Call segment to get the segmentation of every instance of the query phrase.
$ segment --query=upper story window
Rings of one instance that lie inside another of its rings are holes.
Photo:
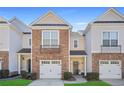
[[[103,32],[103,46],[109,47],[112,46],[110,47],[114,47],[118,46],[118,32]]]
[[[43,31],[42,34],[42,48],[59,48],[59,31]]]
[[[31,46],[31,39],[29,39],[29,46]]]
[[[74,40],[73,43],[74,48],[78,48],[78,40]]]

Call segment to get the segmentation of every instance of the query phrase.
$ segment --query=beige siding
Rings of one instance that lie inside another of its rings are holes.
[[[120,21],[124,20],[123,17],[118,14],[113,10],[110,10],[110,11],[104,14],[97,19],[97,21]]]
[[[66,23],[62,20],[59,20],[61,19],[56,16],[51,12],[48,13],[48,14],[42,17],[43,18],[36,23],[39,24],[64,24]]]
[[[92,25],[91,32],[91,36],[92,34],[91,39],[91,47],[92,51],[91,49],[92,53],[100,53],[101,52],[101,48],[103,36],[102,33],[105,32],[118,32],[119,34],[119,39],[118,37],[119,41],[119,45],[123,46],[122,47],[122,53],[124,53],[124,46],[123,48],[124,44],[124,24],[119,24],[121,25],[117,24],[116,26],[112,24],[108,24],[104,25],[100,25],[102,26],[98,25]]]
[[[71,37],[70,42],[70,49],[73,50],[84,50],[85,49],[84,44],[84,37],[77,32],[71,32],[71,34],[70,39]],[[74,48],[74,40],[78,40],[78,47],[76,48]]]
[[[29,39],[31,39],[31,34],[23,34],[23,46],[22,44],[23,48],[31,48],[31,45],[29,43]]]

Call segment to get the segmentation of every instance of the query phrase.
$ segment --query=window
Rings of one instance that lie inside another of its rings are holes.
[[[52,65],[57,64],[61,64],[61,61],[59,60],[44,60],[40,62],[42,63],[40,64],[54,64]]]
[[[78,40],[74,40],[74,48],[77,48],[78,46]]]
[[[29,46],[31,46],[31,39],[29,39]]]
[[[58,48],[59,46],[59,32],[57,31],[43,31],[42,34],[42,48]]]
[[[110,46],[114,47],[118,46],[118,32],[103,32],[103,46],[110,47]]]

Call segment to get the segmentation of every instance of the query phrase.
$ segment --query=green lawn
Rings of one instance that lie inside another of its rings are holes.
[[[25,86],[31,83],[33,81],[31,80],[19,79],[15,79],[17,80],[0,80],[0,86]]]
[[[88,81],[90,82],[82,83],[75,83],[69,84],[65,83],[64,86],[111,86],[111,84],[101,81]]]

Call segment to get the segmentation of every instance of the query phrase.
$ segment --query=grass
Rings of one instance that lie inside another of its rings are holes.
[[[65,83],[64,86],[110,86],[112,85],[103,81],[88,81],[90,82],[80,83]]]
[[[20,79],[17,79],[13,80],[0,80],[0,86],[25,86],[31,83],[33,81],[31,80]]]

